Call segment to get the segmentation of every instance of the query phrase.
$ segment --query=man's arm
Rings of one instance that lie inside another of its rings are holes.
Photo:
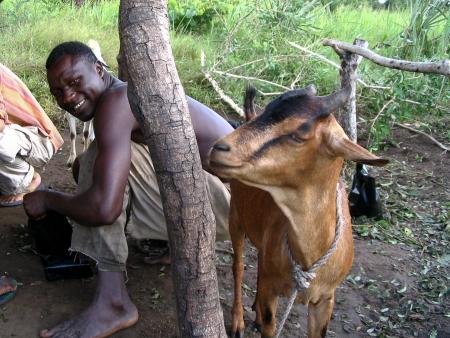
[[[74,195],[50,191],[41,191],[27,194],[24,199],[24,205],[27,212],[31,217],[36,218],[44,216],[47,211],[52,210],[67,216],[84,225],[91,226],[105,225],[113,223],[122,211],[123,197],[129,172],[131,155],[130,151],[131,133],[136,126],[136,122],[130,110],[126,94],[125,86],[106,93],[96,108],[94,123],[97,147],[97,155],[93,170],[92,185],[84,192]]]
[[[204,166],[206,164],[210,149],[211,149],[215,142],[234,130],[228,122],[215,112],[205,105],[188,96],[186,96],[191,119],[196,137],[201,159]]]

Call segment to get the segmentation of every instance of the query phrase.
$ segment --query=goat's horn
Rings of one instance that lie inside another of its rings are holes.
[[[256,117],[256,113],[254,105],[254,101],[256,94],[256,88],[252,86],[248,85],[246,89],[244,100],[244,111],[245,113],[246,121],[250,121]]]
[[[306,85],[305,89],[308,93],[309,94],[313,96],[315,96],[317,93],[317,89],[315,85],[313,84],[311,84],[307,86]]]
[[[349,97],[351,92],[351,86],[349,85],[342,89],[331,94],[327,96],[320,97],[323,107],[326,112],[330,112],[330,113],[341,107],[345,104]]]

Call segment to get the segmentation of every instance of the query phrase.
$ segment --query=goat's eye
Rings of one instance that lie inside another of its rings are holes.
[[[305,140],[304,139],[300,137],[299,133],[295,132],[289,135],[291,140],[295,141],[297,143],[303,143]]]

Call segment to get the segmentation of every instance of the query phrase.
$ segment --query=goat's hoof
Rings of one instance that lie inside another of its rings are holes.
[[[241,330],[237,331],[233,333],[232,334],[232,338],[243,338],[244,336],[244,330]]]
[[[259,324],[256,322],[251,322],[249,326],[250,329],[254,332],[260,332],[261,334],[261,324]]]

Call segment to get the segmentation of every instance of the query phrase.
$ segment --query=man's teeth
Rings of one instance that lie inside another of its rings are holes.
[[[84,100],[83,100],[76,105],[74,107],[75,110],[79,108],[80,106],[81,108],[81,105],[86,101]]]

